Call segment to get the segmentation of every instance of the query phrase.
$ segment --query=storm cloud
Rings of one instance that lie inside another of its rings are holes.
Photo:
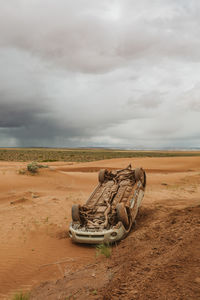
[[[130,0],[124,1],[70,0],[66,1],[40,0],[0,0],[1,9],[0,14],[0,146],[52,146],[56,147],[97,146],[136,148],[190,148],[200,147],[200,134],[198,129],[200,113],[200,84],[199,80],[200,70],[200,3],[194,0],[188,1],[180,0],[134,1]]]

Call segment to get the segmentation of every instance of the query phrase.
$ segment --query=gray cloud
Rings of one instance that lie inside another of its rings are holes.
[[[138,60],[146,55],[150,55],[152,60],[156,60],[160,57],[166,56],[170,56],[176,59],[186,58],[190,60],[198,60],[200,56],[199,48],[200,44],[199,37],[200,20],[198,12],[199,5],[197,1],[192,1],[192,4],[178,1],[156,1],[154,5],[148,1],[141,1],[140,5],[133,1],[127,1],[123,5],[121,1],[102,2],[96,1],[73,1],[62,1],[56,2],[52,0],[36,1],[30,0],[28,5],[25,0],[19,0],[17,5],[12,1],[2,1],[0,25],[1,43],[2,46],[17,47],[28,51],[62,67],[87,73],[104,72],[118,68],[130,63],[130,59]]]
[[[1,9],[0,14],[0,146],[13,145],[34,146],[86,146],[91,145],[153,148],[170,146],[181,147],[200,147],[198,128],[200,106],[199,108],[200,42],[199,38],[200,24],[199,12],[200,4],[196,1],[146,1],[121,1],[117,0],[109,1],[74,1],[32,0],[28,2],[24,0],[15,1],[0,0]]]

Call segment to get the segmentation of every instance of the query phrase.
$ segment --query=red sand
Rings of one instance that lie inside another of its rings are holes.
[[[0,243],[0,299],[9,299],[11,294],[19,290],[29,290],[34,286],[38,286],[41,282],[60,278],[57,284],[51,283],[35,288],[32,292],[32,299],[64,299],[72,294],[79,299],[104,299],[200,299],[200,292],[199,255],[199,221],[200,212],[197,206],[200,205],[200,157],[177,157],[175,158],[153,158],[117,159],[78,164],[58,163],[50,163],[50,169],[41,169],[38,175],[19,175],[17,171],[26,165],[25,163],[7,162],[0,162],[0,224],[1,228]],[[124,168],[131,162],[134,167],[143,167],[147,172],[147,188],[136,227],[126,239],[113,249],[112,259],[107,259],[103,257],[95,258],[95,248],[73,244],[66,235],[66,230],[70,222],[71,207],[73,203],[84,203],[97,183],[97,171],[102,168]]]

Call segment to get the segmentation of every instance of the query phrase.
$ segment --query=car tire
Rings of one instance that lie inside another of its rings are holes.
[[[75,203],[72,207],[72,218],[73,222],[79,222],[80,220],[80,205],[76,204]]]
[[[116,208],[118,221],[121,221],[126,229],[129,227],[129,220],[126,208],[124,205],[124,203],[120,203],[118,204],[117,204]]]
[[[104,182],[105,178],[105,174],[106,170],[105,169],[101,169],[99,172],[98,178],[100,183],[102,184]]]
[[[145,171],[141,168],[136,168],[135,171],[135,178],[136,182],[140,180],[141,181],[144,188],[145,188],[146,184],[146,175]]]

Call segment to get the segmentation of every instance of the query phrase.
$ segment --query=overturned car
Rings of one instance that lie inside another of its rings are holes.
[[[113,171],[110,171],[106,169],[100,170],[99,175],[99,183],[87,201],[85,205],[81,206],[76,204],[72,206],[72,222],[69,229],[69,234],[73,241],[80,243],[98,244],[99,243],[112,243],[120,240],[126,237],[135,221],[136,216],[140,205],[143,198],[146,184],[146,172],[141,168],[132,169],[131,164],[127,168]]]

